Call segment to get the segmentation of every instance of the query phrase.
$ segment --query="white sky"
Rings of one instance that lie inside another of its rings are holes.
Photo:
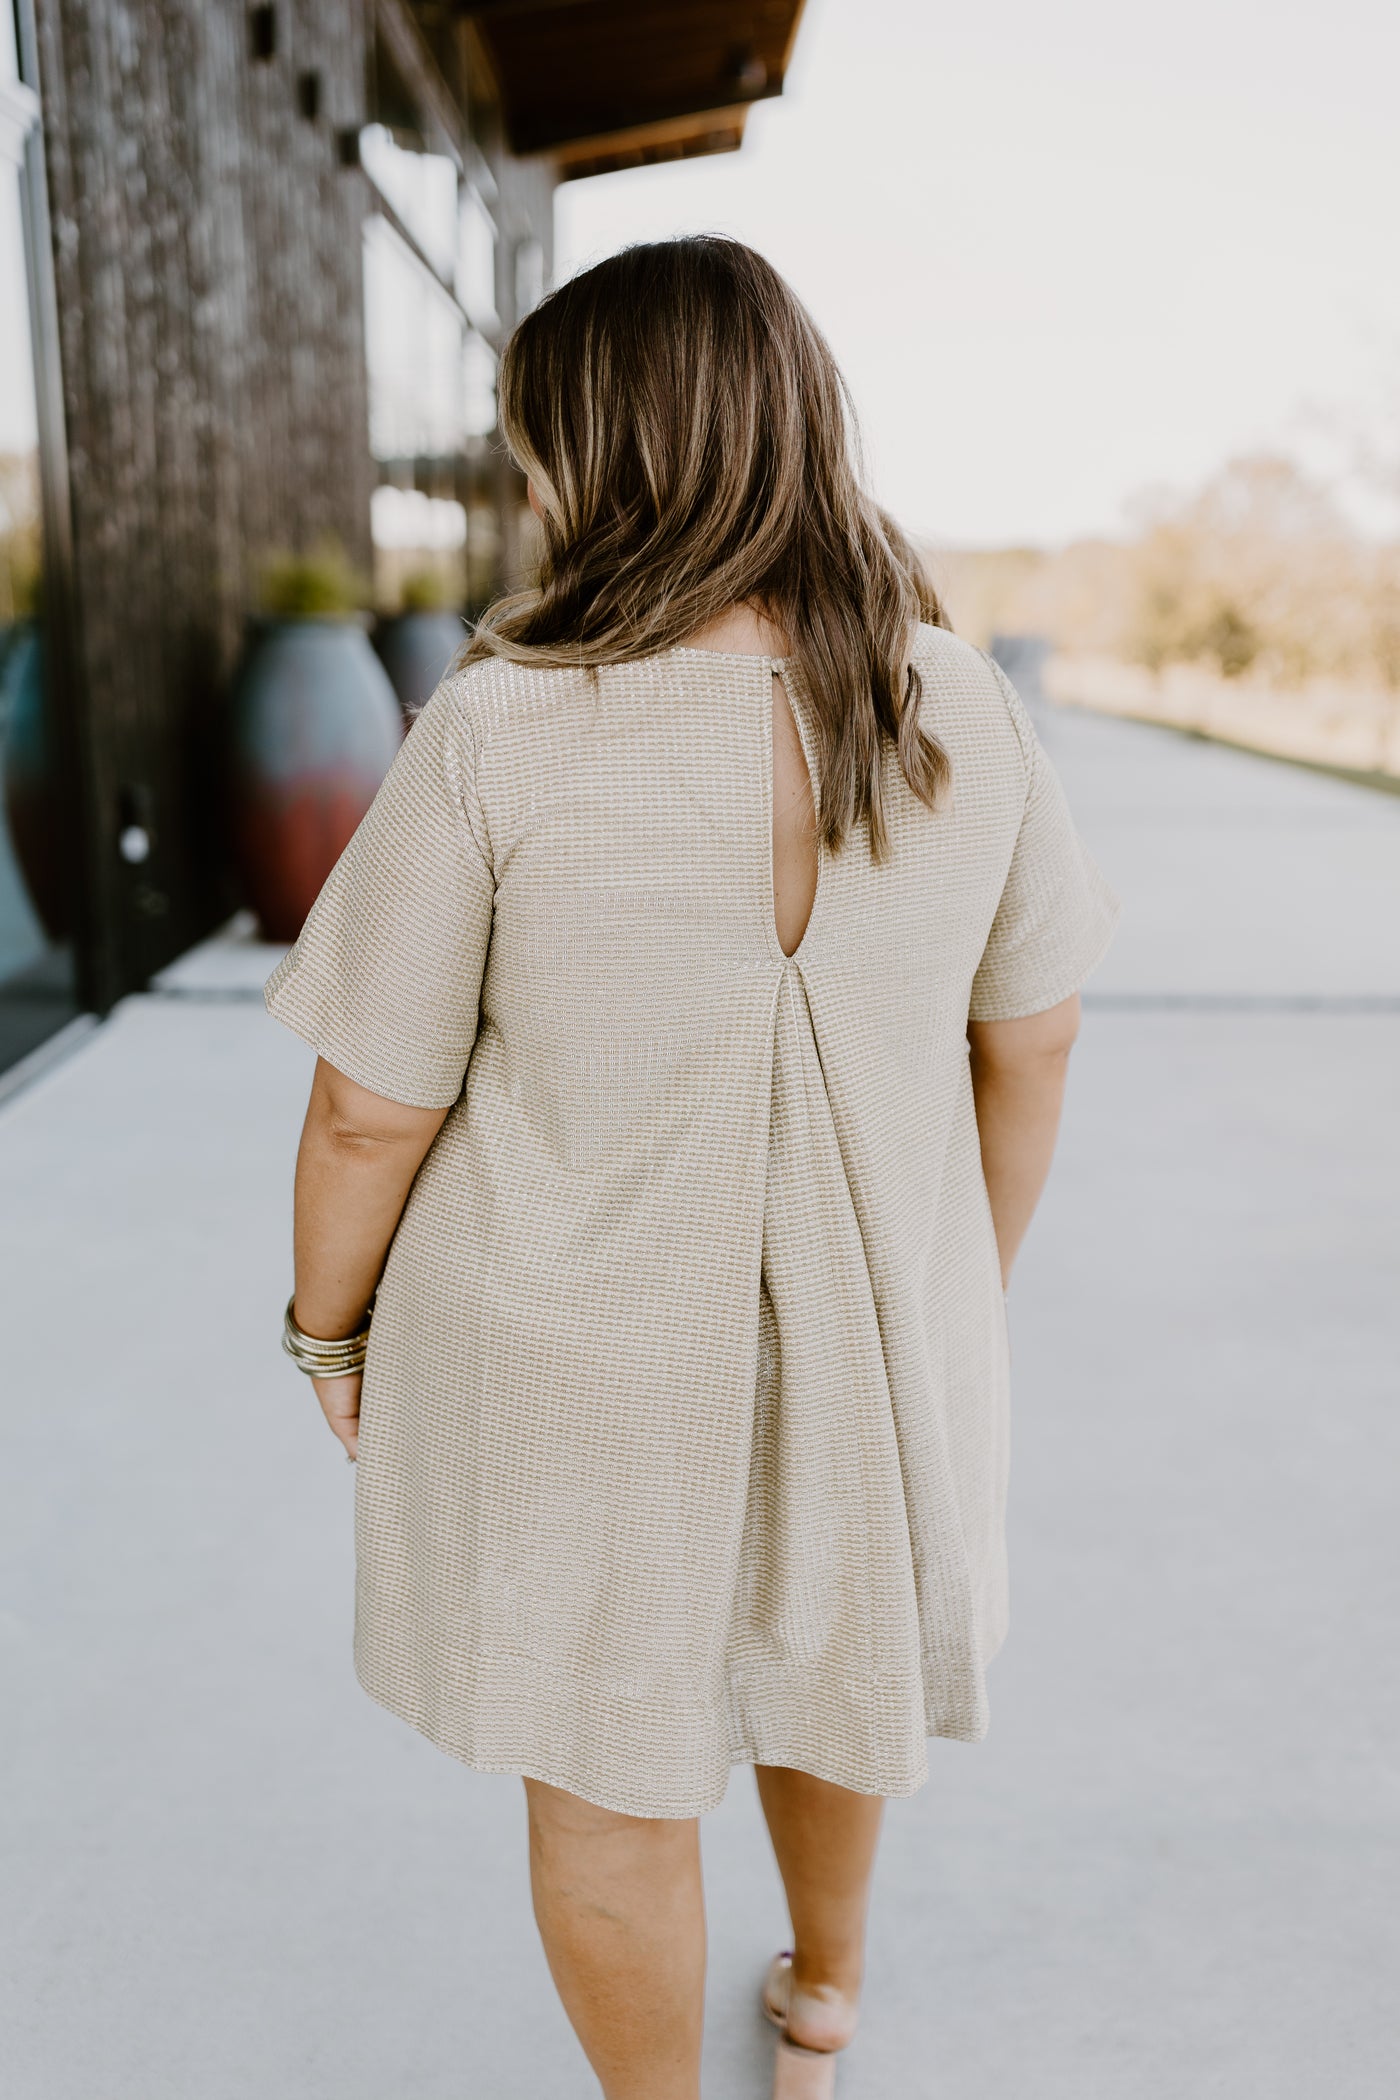
[[[1399,0],[1179,0],[1172,10],[1117,0],[983,0],[956,10],[931,0],[809,0],[785,96],[753,108],[742,153],[563,185],[557,198],[561,272],[629,240],[715,227],[751,240],[787,274],[829,337],[857,396],[877,490],[913,530],[952,544],[1052,541],[1123,526],[1126,503],[1146,486],[1194,484],[1233,452],[1268,444],[1306,448],[1309,412],[1372,426],[1389,450],[1400,453]],[[26,340],[7,296],[20,271],[11,177],[0,200],[0,445],[25,443],[32,413]]]
[[[927,0],[809,0],[784,97],[754,108],[742,153],[566,184],[557,196],[560,274],[629,241],[709,228],[735,233],[763,251],[790,279],[828,336],[857,397],[877,490],[912,529],[953,544],[1050,541],[1123,527],[1126,502],[1148,485],[1192,485],[1230,454],[1262,444],[1301,446],[1309,413],[1376,422],[1400,356],[1400,119],[1400,4],[1386,0],[1179,0],[1171,9],[1115,0],[984,0],[955,9]]]

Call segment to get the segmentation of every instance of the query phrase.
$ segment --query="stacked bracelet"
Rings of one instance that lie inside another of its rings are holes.
[[[365,1364],[370,1324],[370,1317],[356,1334],[340,1339],[325,1340],[307,1335],[297,1324],[293,1315],[294,1298],[289,1299],[284,1317],[282,1348],[307,1376],[333,1379],[358,1374]]]

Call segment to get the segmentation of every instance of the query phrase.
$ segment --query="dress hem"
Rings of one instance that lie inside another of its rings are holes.
[[[403,1696],[402,1681],[387,1683],[355,1644],[354,1671],[359,1685],[373,1703],[414,1729],[437,1749],[471,1770],[531,1779],[559,1788],[610,1812],[657,1820],[686,1820],[707,1814],[722,1805],[735,1767],[762,1765],[797,1770],[860,1794],[891,1799],[909,1799],[925,1786],[930,1775],[927,1755],[921,1756],[918,1769],[863,1782],[795,1743],[762,1745],[750,1740],[731,1742],[714,1783],[677,1803],[677,1795],[645,1797],[636,1791],[595,1782],[587,1771],[565,1759],[536,1756],[480,1739],[493,1731],[475,1730],[476,1742],[465,1740],[466,1731],[453,1726],[451,1715]],[[936,1725],[925,1712],[924,1740],[980,1742],[987,1733],[985,1693],[971,1726],[949,1720]],[[983,1665],[990,1663],[1001,1645],[1000,1639],[982,1656]]]

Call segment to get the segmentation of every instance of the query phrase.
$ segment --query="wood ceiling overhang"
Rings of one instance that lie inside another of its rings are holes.
[[[493,73],[508,144],[519,155],[547,154],[556,160],[563,178],[738,148],[752,103],[781,94],[802,8],[800,0],[583,0],[456,0],[456,13],[468,19]]]

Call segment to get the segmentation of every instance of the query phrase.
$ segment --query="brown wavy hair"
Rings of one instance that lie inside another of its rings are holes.
[[[876,862],[889,851],[882,797],[882,737],[892,739],[907,783],[930,808],[939,806],[951,776],[946,751],[918,721],[920,679],[909,658],[918,621],[947,626],[937,595],[903,533],[861,488],[858,435],[850,396],[828,346],[795,294],[767,261],[737,240],[707,235],[632,246],[591,267],[548,296],[516,329],[504,350],[499,379],[502,432],[543,507],[543,552],[536,584],[489,607],[463,651],[462,664],[492,656],[544,666],[595,666],[644,658],[676,645],[737,605],[753,607],[786,635],[814,715],[822,841],[835,853],[855,820],[864,819]]]

